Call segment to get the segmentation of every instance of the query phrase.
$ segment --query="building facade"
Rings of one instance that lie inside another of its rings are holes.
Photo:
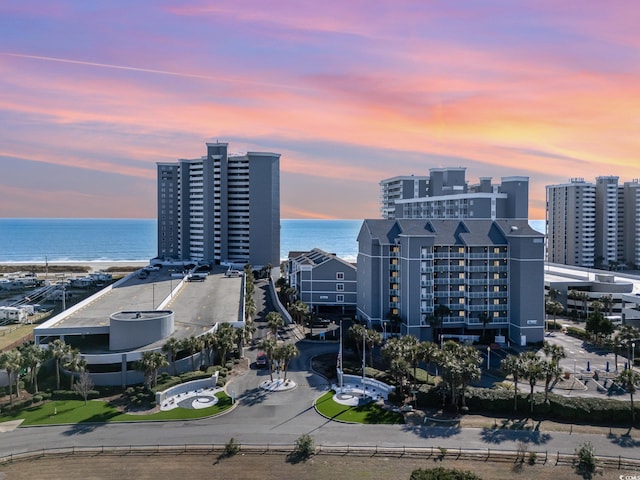
[[[168,259],[219,264],[243,264],[250,263],[255,266],[279,264],[280,232],[279,153],[249,152],[239,155],[229,155],[228,143],[207,143],[207,155],[197,159],[182,159],[175,163],[157,163],[158,185],[158,259]]]
[[[478,184],[469,185],[465,177],[466,169],[462,167],[432,168],[429,176],[423,177],[406,176],[389,178],[381,181],[381,216],[388,219],[406,218],[459,219],[463,218],[494,219],[506,218],[523,220],[528,218],[528,192],[529,178],[524,176],[502,177],[500,186],[492,184],[490,177],[481,177]]]
[[[401,333],[414,335],[420,339],[438,341],[452,336],[464,340],[478,340],[483,332],[498,340],[506,338],[518,344],[542,341],[544,330],[544,235],[532,229],[526,220],[449,220],[387,219],[383,220],[365,220],[358,236],[359,250],[357,268],[358,289],[357,314],[360,321],[370,326],[391,321],[400,324]]]
[[[311,311],[319,312],[328,307],[339,307],[343,312],[355,310],[357,302],[357,283],[356,266],[332,254],[317,248],[307,252],[290,252],[287,263],[287,279],[289,286],[297,290],[297,298],[308,305]]]
[[[618,176],[599,176],[593,184],[581,178],[572,178],[568,184],[547,185],[547,262],[584,267],[615,268],[619,265],[636,266],[640,264],[640,185],[637,179],[620,185]]]

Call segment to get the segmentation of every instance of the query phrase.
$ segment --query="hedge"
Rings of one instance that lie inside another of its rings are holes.
[[[629,423],[631,415],[629,402],[609,398],[589,397],[565,397],[557,394],[549,393],[547,402],[544,401],[544,393],[534,392],[534,417],[543,417],[547,419],[562,421],[581,422],[592,424],[624,424]],[[502,389],[491,389],[468,387],[465,396],[465,402],[470,412],[477,412],[492,413],[502,415],[514,413],[514,396],[513,391]],[[442,406],[442,389],[436,388],[421,389],[417,395],[418,407]],[[530,414],[529,393],[521,390],[518,394],[517,409],[515,413],[526,416]],[[635,406],[636,418],[640,418],[640,408]]]

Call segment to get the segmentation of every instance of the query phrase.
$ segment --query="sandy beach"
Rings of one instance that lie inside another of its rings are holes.
[[[132,267],[141,268],[149,264],[149,262],[143,261],[56,261],[47,263],[49,267],[58,267],[72,266],[89,267],[89,273],[97,272],[109,269],[112,271],[119,267]],[[28,270],[32,266],[37,266],[39,270],[44,269],[45,265],[43,264],[35,264],[32,262],[27,262],[23,263],[10,263],[2,264],[4,271],[11,270],[15,272],[23,272]],[[60,271],[59,267],[56,271]]]

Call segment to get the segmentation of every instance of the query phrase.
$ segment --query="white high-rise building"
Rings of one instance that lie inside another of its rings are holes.
[[[238,155],[228,155],[228,143],[207,143],[207,155],[197,159],[183,159],[175,163],[158,163],[158,258],[229,264],[278,265],[280,258],[279,155],[274,153],[254,152]]]
[[[617,176],[599,176],[594,183],[588,182],[581,178],[571,179],[570,183],[547,186],[547,262],[588,267],[615,267],[622,264],[632,266],[640,264],[640,185],[637,180],[619,185]]]

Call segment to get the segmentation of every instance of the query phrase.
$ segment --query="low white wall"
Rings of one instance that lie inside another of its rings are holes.
[[[382,396],[385,400],[388,399],[388,394],[395,391],[395,386],[390,386],[383,382],[370,378],[365,377],[364,379],[360,376],[347,374],[343,374],[343,386],[348,385],[357,388],[363,388],[368,391],[370,396]]]
[[[180,384],[160,392],[156,392],[156,404],[160,405],[164,402],[166,398],[191,391],[207,388],[215,388],[217,384],[219,372],[215,372],[211,377],[203,379],[195,380],[183,383]]]

